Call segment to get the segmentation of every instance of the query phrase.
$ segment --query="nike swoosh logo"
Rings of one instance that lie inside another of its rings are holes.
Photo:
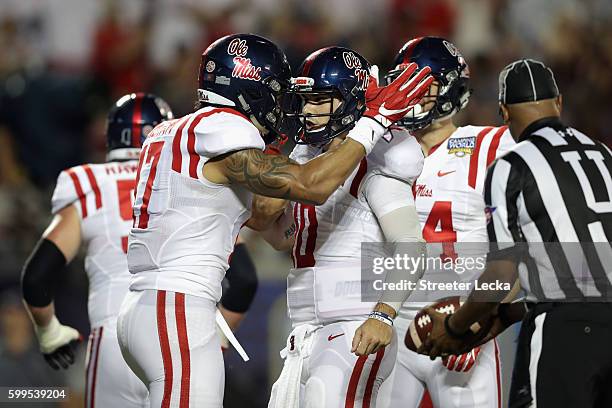
[[[457,170],[453,170],[453,171],[444,172],[440,171],[438,171],[437,175],[439,176],[437,177],[442,177],[455,172]]]
[[[328,341],[331,341],[336,338],[344,335],[346,333],[340,333],[342,334],[332,335],[328,336]]]
[[[411,108],[409,107],[397,110],[390,110],[385,108],[383,103],[379,108],[379,113],[383,116],[388,117],[386,116],[393,115],[399,113],[406,112]]]

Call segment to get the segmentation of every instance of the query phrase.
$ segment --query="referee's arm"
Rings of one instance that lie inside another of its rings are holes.
[[[488,223],[487,227],[491,248],[487,258],[487,266],[485,272],[478,278],[479,284],[497,282],[508,283],[512,287],[518,275],[517,266],[521,257],[523,236],[520,229],[518,200],[523,189],[520,169],[502,158],[495,161],[488,171],[484,188],[484,194]],[[464,305],[452,316],[449,323],[456,332],[462,333],[467,331],[472,323],[491,313],[510,291],[503,290],[473,290]]]

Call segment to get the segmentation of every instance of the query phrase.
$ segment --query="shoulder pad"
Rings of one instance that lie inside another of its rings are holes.
[[[420,145],[414,136],[404,129],[396,128],[392,128],[386,132],[382,139],[378,141],[371,153],[367,156],[369,170],[375,173],[382,174],[411,183],[419,176],[423,168],[424,162],[424,155]]]
[[[56,214],[61,210],[71,204],[78,202],[77,208],[82,219],[85,218],[92,213],[101,208],[102,203],[99,182],[96,177],[92,168],[93,165],[81,165],[62,171],[58,177],[57,183],[51,200],[52,210],[52,214]]]
[[[262,150],[265,148],[265,144],[257,128],[244,116],[233,110],[225,108],[206,108],[193,114],[193,118],[187,126],[190,130],[195,123],[193,130],[196,136],[195,149],[198,154],[206,158],[212,158],[222,154],[234,151],[252,148]]]

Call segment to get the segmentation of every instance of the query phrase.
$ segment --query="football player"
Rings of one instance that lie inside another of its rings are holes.
[[[133,92],[119,99],[108,115],[107,130],[107,162],[102,164],[86,164],[68,169],[60,173],[52,199],[53,219],[25,265],[22,278],[23,296],[33,321],[40,348],[47,362],[54,368],[65,368],[74,363],[73,344],[81,338],[74,328],[61,324],[55,315],[53,302],[60,274],[66,264],[72,261],[83,242],[87,245],[85,268],[89,281],[88,310],[91,329],[87,354],[86,407],[148,407],[148,392],[146,387],[133,373],[122,358],[116,336],[116,321],[121,303],[128,290],[130,276],[128,272],[126,256],[129,230],[132,222],[132,200],[140,148],[147,134],[158,124],[172,118],[172,112],[167,103],[155,95]]]
[[[366,302],[361,298],[361,242],[421,242],[422,238],[411,187],[422,168],[424,157],[418,142],[404,130],[392,127],[370,153],[326,202],[319,205],[293,203],[286,215],[277,220],[276,237],[267,232],[264,236],[279,250],[292,248],[294,267],[288,275],[287,302],[293,329],[288,338],[285,365],[280,377],[273,387],[269,407],[358,407],[375,405],[378,388],[391,372],[395,359],[397,347],[393,325],[397,310],[410,292],[405,292],[399,301]],[[296,146],[290,156],[299,163],[308,163],[343,141],[364,112],[370,66],[367,60],[353,50],[341,47],[328,47],[312,53],[302,64],[290,90],[288,104],[294,111],[289,115],[298,119],[300,126],[295,138]],[[294,235],[278,233],[294,227]],[[301,387],[304,392],[298,397],[294,392]],[[416,282],[421,275],[415,273],[411,278]]]
[[[468,65],[457,48],[446,39],[434,37],[422,37],[408,41],[401,49],[395,59],[395,69],[389,73],[388,79],[395,77],[407,63],[416,63],[420,66],[430,66],[435,79],[428,93],[419,106],[400,121],[399,125],[412,132],[419,142],[426,156],[423,170],[415,184],[415,200],[424,239],[429,243],[442,243],[441,253],[434,255],[428,244],[428,256],[440,256],[447,262],[452,262],[461,248],[455,248],[454,242],[481,243],[488,242],[484,199],[482,195],[487,166],[515,144],[506,127],[482,126],[455,126],[453,116],[467,105],[470,94]],[[433,361],[404,347],[399,347],[397,360],[392,378],[384,384],[379,395],[379,407],[418,407],[422,398],[431,400],[434,407],[501,407],[501,393],[499,351],[495,341],[491,341],[464,354]],[[400,310],[396,321],[397,335],[403,340],[410,322],[425,303],[407,301]],[[477,278],[483,270],[465,271],[461,279]]]
[[[250,217],[252,193],[307,203],[323,203],[349,176],[366,153],[370,151],[392,123],[407,113],[429,86],[432,80],[426,67],[409,80],[416,69],[412,64],[390,86],[373,88],[364,115],[343,143],[303,166],[281,155],[264,155],[263,147],[284,132],[286,122],[279,106],[289,85],[291,71],[285,55],[276,45],[264,38],[250,34],[234,34],[215,41],[203,52],[199,75],[199,106],[195,112],[177,120],[162,123],[153,130],[145,142],[140,157],[134,208],[134,223],[128,243],[128,265],[133,278],[118,319],[118,336],[124,357],[130,366],[149,387],[152,407],[182,406],[221,407],[223,399],[224,371],[221,349],[215,331],[215,305],[220,297],[221,285],[238,232]]]

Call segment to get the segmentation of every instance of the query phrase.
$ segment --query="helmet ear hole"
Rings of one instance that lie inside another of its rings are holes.
[[[250,98],[257,100],[262,98],[262,94],[260,90],[258,89],[254,89],[250,88],[252,89],[246,89],[245,92]]]

